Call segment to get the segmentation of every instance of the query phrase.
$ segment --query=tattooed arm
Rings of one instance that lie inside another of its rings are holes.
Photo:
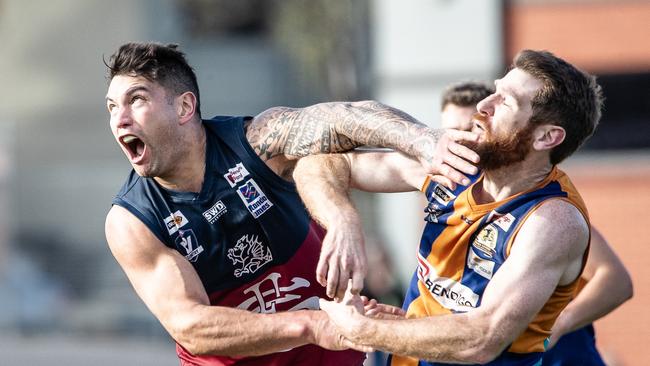
[[[477,135],[466,132],[445,133],[445,130],[437,130],[429,128],[404,112],[374,101],[363,101],[359,102],[343,102],[323,103],[303,108],[274,107],[263,112],[250,121],[246,127],[246,136],[255,151],[273,170],[287,179],[291,179],[291,171],[296,159],[312,154],[342,152],[364,145],[385,147],[394,149],[416,158],[423,164],[426,170],[447,176],[456,183],[464,183],[466,178],[460,171],[471,172],[473,168],[468,161],[478,161],[477,155],[458,144],[457,140],[475,140]]]
[[[462,140],[476,140],[477,136],[469,132],[433,130],[401,111],[374,101],[323,103],[300,109],[277,107],[266,110],[248,122],[245,127],[247,138],[254,150],[271,169],[286,180],[292,180],[292,173],[297,159],[308,155],[348,151],[360,145],[380,146],[395,149],[419,160],[427,172],[446,176],[453,183],[468,184],[468,180],[460,171],[474,175],[475,169],[468,161],[478,162],[478,155],[455,141]],[[337,235],[336,230],[330,230],[324,240],[316,276],[320,284],[327,287],[329,294],[342,293],[348,285],[348,279],[354,280],[353,287],[359,289],[365,275],[365,256],[362,240],[333,240]],[[349,264],[344,253],[363,253],[354,257]]]

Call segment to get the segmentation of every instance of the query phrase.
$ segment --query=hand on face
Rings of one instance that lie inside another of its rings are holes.
[[[453,130],[445,130],[436,145],[434,156],[428,161],[419,160],[425,168],[432,176],[432,180],[442,184],[452,189],[458,184],[466,185],[469,184],[469,179],[463,174],[476,174],[478,170],[475,165],[479,162],[479,156],[474,152],[462,144],[468,141],[473,142],[477,141],[479,136],[472,132]]]

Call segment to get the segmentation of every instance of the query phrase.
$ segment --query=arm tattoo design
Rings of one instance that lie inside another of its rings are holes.
[[[430,129],[409,115],[399,110],[374,101],[364,101],[349,103],[324,103],[300,109],[281,107],[272,108],[255,117],[247,126],[247,138],[259,156],[266,160],[281,154],[293,159],[312,154],[342,152],[350,150],[358,146],[366,145],[392,148],[422,159],[431,159],[435,146],[441,135],[442,131]]]

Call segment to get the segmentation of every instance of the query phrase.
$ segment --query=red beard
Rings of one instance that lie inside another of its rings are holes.
[[[507,136],[495,135],[490,131],[489,127],[484,124],[485,128],[485,139],[481,142],[469,142],[464,145],[476,152],[479,156],[480,160],[477,166],[484,171],[496,170],[523,161],[530,151],[532,144],[532,136],[535,126],[528,124],[523,128]],[[474,119],[484,122],[484,116],[480,115],[475,115]]]

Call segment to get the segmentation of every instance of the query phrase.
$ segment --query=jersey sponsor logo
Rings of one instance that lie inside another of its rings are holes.
[[[440,203],[440,204],[445,205],[451,201],[452,200],[456,198],[456,197],[453,193],[443,186],[439,184],[436,184],[434,188],[433,194],[433,198]]]
[[[287,311],[307,309],[319,309],[318,296],[312,296],[305,299],[300,295],[291,292],[298,289],[310,287],[310,282],[306,279],[299,277],[293,277],[287,286],[280,286],[282,275],[276,272],[272,272],[262,280],[244,290],[244,294],[252,295],[236,307],[237,308],[260,313],[276,313],[276,306],[282,304],[286,307],[293,304]]]
[[[203,247],[200,245],[198,245],[198,241],[192,229],[187,230],[180,230],[178,236],[175,240],[177,248],[181,248],[187,253],[183,256],[190,262],[195,262],[200,254],[204,251]]]
[[[438,204],[434,203],[435,202],[430,202],[424,210],[426,214],[425,219],[425,221],[433,223],[438,223],[438,218],[443,212]]]
[[[243,185],[237,188],[237,192],[251,214],[256,218],[260,217],[263,214],[273,205],[263,192],[261,190],[254,180],[251,178]]]
[[[498,238],[498,230],[491,223],[481,230],[475,238],[472,244],[475,248],[479,250],[489,257],[492,258],[496,252],[496,246]]]
[[[220,200],[218,200],[213,206],[202,214],[207,221],[211,224],[212,224],[220,217],[225,213],[227,212],[227,209],[224,203]]]
[[[259,239],[257,235],[243,235],[237,242],[233,248],[229,248],[227,255],[228,257],[236,267],[234,273],[235,277],[240,277],[245,274],[250,274],[254,273],[264,265],[271,261],[273,257],[269,247],[264,245]]]
[[[504,215],[495,220],[494,223],[495,224],[500,227],[506,232],[508,232],[512,224],[515,220],[515,218],[512,214],[508,213]]]
[[[180,210],[178,210],[163,220],[168,231],[169,235],[171,235],[190,222],[183,214]]]
[[[493,277],[495,263],[489,260],[484,259],[477,255],[470,246],[467,258],[467,264],[468,268],[472,269],[474,272],[489,280]]]
[[[237,163],[235,167],[229,169],[227,173],[222,176],[227,180],[231,187],[235,187],[236,184],[242,181],[245,177],[250,174],[241,162]]]
[[[420,281],[428,290],[439,304],[448,309],[459,312],[466,312],[477,306],[479,299],[479,295],[473,292],[473,290],[459,282],[449,278],[438,276],[437,272],[434,266],[418,253],[418,267],[417,274]]]

